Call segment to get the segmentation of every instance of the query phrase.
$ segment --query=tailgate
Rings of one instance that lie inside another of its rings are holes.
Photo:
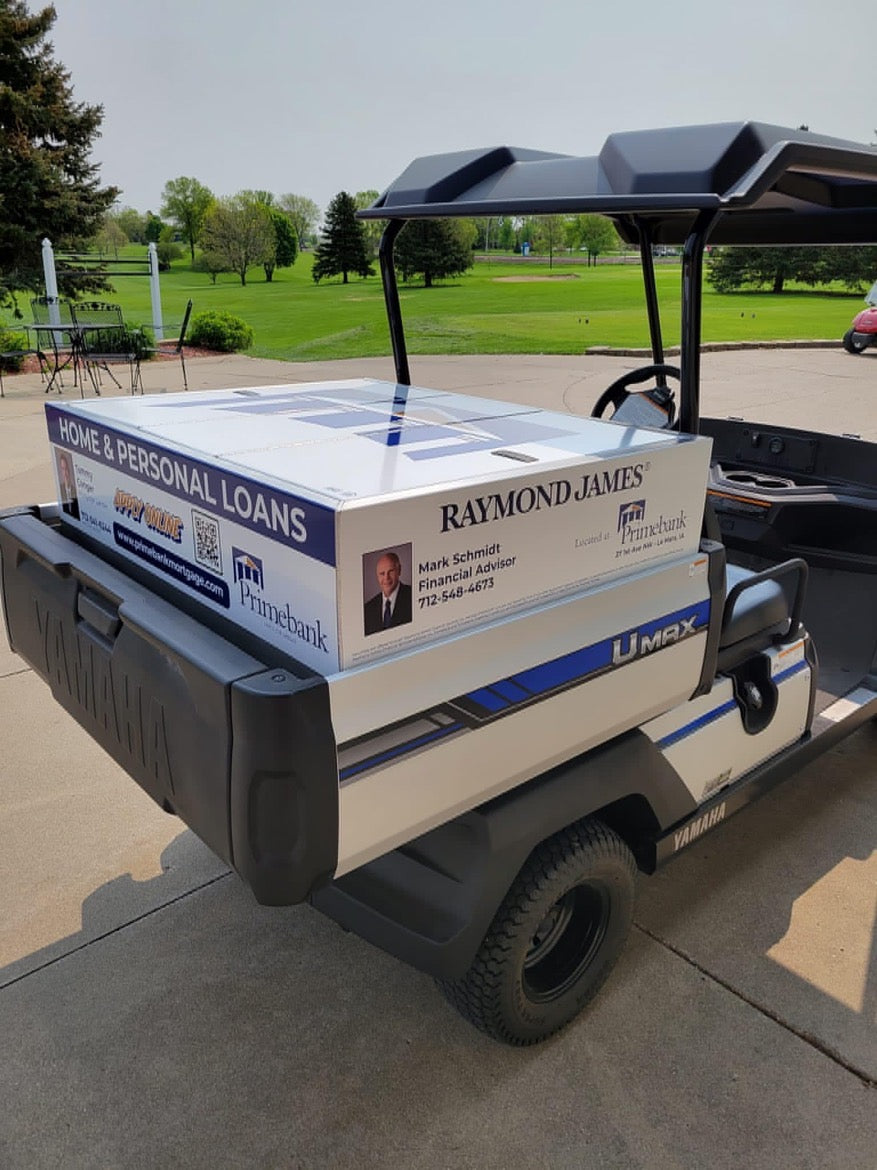
[[[207,845],[243,877],[263,904],[289,904],[302,900],[335,872],[338,842],[338,775],[326,680],[254,657],[62,534],[50,521],[55,510],[33,508],[0,514],[0,585],[10,644],[49,685],[55,698],[157,803],[180,816]]]

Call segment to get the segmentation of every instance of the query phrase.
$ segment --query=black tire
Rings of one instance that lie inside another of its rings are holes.
[[[862,340],[863,336],[850,329],[844,334],[843,341],[844,348],[851,354],[861,354],[867,347],[870,341]]]
[[[467,973],[459,980],[438,982],[448,1000],[467,1020],[492,1037],[509,1044],[523,1046],[544,1040],[574,1019],[601,987],[622,951],[633,917],[636,865],[630,850],[612,830],[596,820],[586,819],[569,826],[540,844],[528,858],[500,907]]]

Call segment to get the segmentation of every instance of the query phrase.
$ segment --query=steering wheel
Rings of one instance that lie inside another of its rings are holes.
[[[631,395],[630,387],[650,380],[660,375],[668,376],[679,380],[681,376],[679,368],[665,364],[652,364],[637,370],[630,371],[615,381],[600,395],[591,412],[591,417],[599,418],[603,416],[607,406],[612,405],[616,413]],[[667,415],[667,425],[671,425],[675,415],[675,406],[671,391],[665,387],[659,386],[648,392],[650,400],[663,412]]]

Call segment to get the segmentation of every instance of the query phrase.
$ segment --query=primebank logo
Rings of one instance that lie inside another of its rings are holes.
[[[622,504],[619,509],[618,531],[622,531],[627,526],[633,523],[640,523],[645,519],[646,501],[641,499]]]
[[[232,551],[234,582],[246,581],[254,584],[261,589],[264,585],[263,565],[262,560],[243,550],[233,546]]]

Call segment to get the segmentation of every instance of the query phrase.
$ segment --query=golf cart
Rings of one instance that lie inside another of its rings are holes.
[[[876,281],[865,298],[868,307],[857,314],[853,321],[849,330],[844,334],[843,341],[844,348],[851,354],[860,354],[868,347],[877,343],[877,283]]]
[[[409,560],[417,615],[457,603],[486,558],[497,580],[573,514],[581,577],[556,593],[431,627],[425,639],[398,643],[392,628],[370,636],[385,649],[322,672],[224,617],[167,575],[184,563],[187,513],[176,503],[175,552],[156,535],[131,537],[135,491],[128,486],[108,502],[92,486],[124,459],[131,476],[154,491],[165,463],[155,438],[181,433],[180,413],[121,435],[126,411],[183,410],[178,401],[88,404],[50,415],[50,438],[89,463],[74,520],[58,506],[17,508],[0,519],[3,604],[11,644],[48,683],[55,697],[159,804],[182,817],[269,905],[308,901],[345,927],[435,977],[453,1005],[487,1034],[514,1045],[539,1042],[572,1020],[607,979],[632,921],[636,870],[649,873],[877,714],[877,449],[859,438],[700,416],[701,261],[707,244],[871,244],[877,237],[877,150],[804,132],[751,123],[613,134],[598,156],[581,158],[502,148],[417,159],[362,216],[387,221],[380,254],[396,377],[389,389],[358,383],[229,392],[213,403],[237,419],[267,413],[273,429],[294,414],[297,427],[330,426],[381,448],[380,484],[405,486],[391,502],[400,514],[433,490],[445,493],[418,541],[449,553]],[[393,260],[394,241],[408,220],[433,217],[553,214],[603,212],[641,253],[652,360],[606,387],[586,421],[446,396],[440,403],[411,383]],[[682,247],[681,355],[678,366],[665,359],[652,255],[662,245]],[[208,479],[181,450],[167,464],[166,498],[189,501],[197,481],[201,514],[211,509]],[[491,460],[489,471],[414,482],[412,468],[438,464],[452,457]],[[229,550],[247,597],[263,582],[263,561],[245,544]],[[304,475],[309,446],[287,449],[291,471]]]

